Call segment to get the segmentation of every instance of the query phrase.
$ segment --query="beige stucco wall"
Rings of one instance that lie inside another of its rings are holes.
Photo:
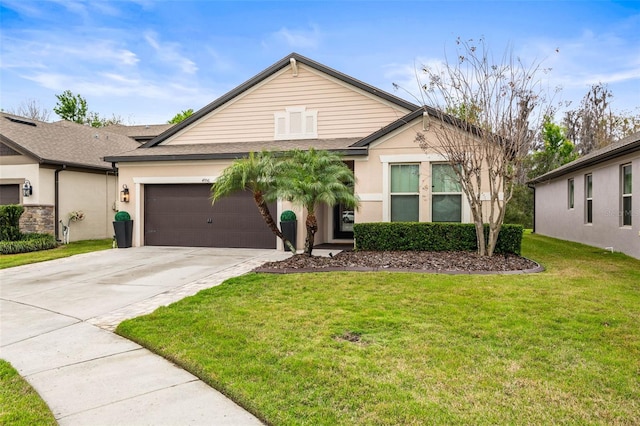
[[[423,130],[422,119],[418,119],[408,125],[395,131],[371,145],[367,159],[360,159],[355,161],[355,174],[357,181],[355,191],[361,201],[360,209],[355,213],[355,222],[377,222],[390,220],[390,164],[420,164],[420,203],[419,220],[426,222],[431,221],[431,165],[435,163],[443,163],[447,159],[435,151],[425,152],[415,140],[418,133],[423,133],[431,146],[437,146],[438,142],[434,133],[429,130]],[[469,223],[473,221],[468,203],[463,193],[462,222]],[[485,174],[482,191],[487,194],[489,189]]]
[[[70,223],[70,241],[93,239],[111,238],[114,234],[112,224],[115,208],[117,179],[113,174],[101,173],[88,173],[65,170],[59,173],[59,218],[66,226],[69,222],[69,213],[76,211],[83,211],[85,220]],[[59,235],[62,239],[62,227],[59,223]]]
[[[290,67],[285,68],[205,117],[167,141],[163,144],[182,144],[236,142],[256,142],[274,139],[274,112],[284,112],[286,107],[304,107],[308,110],[318,110],[317,125],[318,138],[323,139],[353,137],[363,137],[404,115],[409,111],[353,87],[304,65],[298,64],[298,75],[294,77]]]
[[[362,202],[355,214],[356,222],[390,221],[390,196],[389,191],[390,165],[396,163],[420,163],[420,195],[421,199],[419,216],[421,221],[431,221],[431,167],[432,163],[442,163],[446,159],[434,152],[424,152],[415,141],[417,132],[422,132],[422,120],[418,119],[414,123],[390,134],[371,146],[367,157],[348,157],[353,160],[356,179],[355,192]],[[125,184],[130,188],[130,204],[120,204],[118,208],[129,212],[134,220],[134,245],[143,245],[144,213],[143,201],[145,184],[213,183],[223,170],[231,164],[232,160],[120,163],[118,188]],[[333,239],[333,209],[325,206],[319,206],[317,213],[319,228],[316,238],[316,244],[341,241]],[[302,208],[280,201],[276,212],[271,212],[278,223],[281,212],[290,209],[296,213],[298,220],[298,236],[297,247],[302,249],[304,243],[306,215]],[[472,222],[471,211],[463,194],[463,222]],[[426,135],[433,145],[437,143],[435,136],[427,130]],[[488,187],[482,189],[488,192]]]
[[[79,210],[85,212],[85,220],[71,224],[70,241],[90,239],[110,238],[114,235],[111,223],[115,206],[117,178],[112,174],[61,170],[59,174],[59,219],[67,223],[69,212]],[[25,179],[30,180],[34,193],[28,197],[22,197],[21,201],[24,206],[55,206],[55,169],[41,167],[34,161],[22,156],[21,164],[6,164],[4,156],[0,170],[0,183],[13,183],[18,180],[23,183]],[[62,227],[58,222],[59,236],[62,240]]]
[[[535,206],[535,229],[536,233],[566,240],[578,242],[602,248],[609,247],[640,259],[640,151],[588,168],[581,169],[558,178],[536,185]],[[632,163],[632,227],[622,226],[621,220],[620,165]],[[588,172],[593,174],[593,224],[585,224],[585,176]],[[574,209],[568,207],[568,182],[569,178],[574,178]]]

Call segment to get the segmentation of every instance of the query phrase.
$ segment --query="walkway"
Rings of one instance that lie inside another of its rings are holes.
[[[228,278],[243,274],[267,261],[281,259],[289,255],[271,250],[153,247],[142,247],[90,253],[42,263],[0,270],[0,357],[10,362],[44,399],[61,425],[260,425],[260,421],[205,383],[166,360],[111,332],[123,320],[151,312],[157,308],[221,283]]]

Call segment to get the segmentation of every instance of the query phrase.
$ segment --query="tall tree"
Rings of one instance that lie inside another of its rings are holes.
[[[183,121],[189,117],[194,113],[193,109],[188,109],[180,112],[176,114],[173,118],[166,122],[169,124],[177,124]]]
[[[11,114],[20,116],[39,121],[45,122],[49,120],[50,116],[50,112],[45,108],[40,105],[39,102],[33,99],[28,100],[23,102],[15,109],[10,109],[8,112]]]
[[[566,136],[573,141],[580,155],[585,155],[594,150],[601,148],[640,130],[640,115],[627,112],[615,113],[611,110],[611,101],[613,94],[605,84],[600,83],[593,85],[581,101],[579,108],[565,112],[563,123],[566,129]]]
[[[278,196],[297,205],[303,206],[307,210],[305,249],[305,253],[311,257],[318,225],[315,210],[320,203],[330,206],[342,204],[349,208],[355,208],[359,205],[359,201],[352,191],[355,180],[353,173],[338,154],[312,148],[308,151],[296,150],[287,153],[276,176],[276,188]]]
[[[81,124],[97,128],[117,124],[122,124],[123,121],[121,117],[114,114],[109,119],[102,117],[96,112],[92,112],[88,111],[87,101],[79,94],[75,96],[69,89],[60,94],[55,97],[59,100],[53,110],[58,115],[64,120],[71,121]]]
[[[538,62],[527,66],[509,50],[496,63],[483,39],[465,41],[457,38],[455,59],[446,59],[441,67],[423,67],[422,71],[426,81],[422,86],[425,98],[433,108],[424,108],[438,119],[429,126],[428,133],[417,134],[417,140],[424,151],[438,153],[452,165],[470,206],[475,227],[479,254],[492,256],[504,218],[506,205],[512,197],[513,189],[523,162],[529,150],[538,125],[535,121],[544,115],[543,109],[548,103],[539,76],[543,70]],[[461,109],[466,115],[456,116],[446,112],[461,111],[460,105],[471,106]],[[484,238],[484,222],[489,224],[488,239]]]
[[[557,168],[567,163],[576,159],[578,155],[573,144],[565,135],[564,128],[554,123],[548,115],[544,120],[541,135],[541,142],[536,146],[531,158],[531,167],[528,174],[528,178],[532,179]]]
[[[87,115],[88,113],[86,100],[79,94],[75,96],[70,90],[66,90],[61,94],[55,96],[59,100],[53,110],[54,112],[64,120],[71,121],[81,124],[85,124],[87,121]]]
[[[266,224],[276,236],[282,240],[284,245],[290,249],[292,253],[296,252],[291,242],[287,240],[277,226],[268,207],[267,201],[275,200],[277,197],[274,180],[280,163],[268,152],[264,151],[257,154],[249,153],[248,157],[235,160],[229,167],[225,168],[211,188],[212,198],[212,203],[223,197],[239,191],[247,190],[252,192],[255,203]]]

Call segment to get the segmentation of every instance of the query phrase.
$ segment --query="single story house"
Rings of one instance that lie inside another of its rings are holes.
[[[0,112],[0,204],[22,204],[25,209],[20,221],[21,231],[50,233],[62,240],[64,226],[68,226],[70,213],[81,211],[85,219],[71,224],[69,236],[71,241],[88,239],[109,238],[113,236],[112,219],[118,207],[119,191],[115,167],[109,162],[103,161],[105,156],[134,149],[141,144],[129,137],[66,121],[47,123]]]
[[[356,177],[355,192],[361,202],[360,208],[354,212],[341,206],[319,208],[317,212],[319,227],[315,244],[353,242],[353,223],[385,221],[435,221],[472,222],[470,208],[444,157],[434,152],[424,152],[415,140],[420,131],[435,145],[438,141],[428,127],[437,116],[433,110],[412,103],[355,79],[296,53],[292,53],[138,148],[129,152],[107,156],[106,160],[117,164],[120,185],[127,185],[131,190],[129,205],[120,207],[129,212],[134,220],[134,246],[157,245],[281,248],[281,244],[266,227],[249,194],[239,193],[210,205],[210,188],[222,171],[236,159],[261,150],[324,149],[339,152]],[[292,209],[298,216],[298,248],[303,246],[305,211],[280,199],[269,207],[277,222],[282,211]]]
[[[640,186],[640,131],[606,147],[596,151],[534,179],[529,183],[535,190],[534,231],[540,234],[622,252],[640,260]]]

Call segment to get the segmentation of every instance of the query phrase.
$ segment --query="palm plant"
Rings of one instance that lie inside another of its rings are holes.
[[[349,208],[356,208],[359,202],[352,189],[355,179],[353,173],[344,163],[339,155],[327,151],[311,149],[307,151],[295,150],[288,153],[284,158],[278,172],[275,176],[275,186],[278,196],[283,199],[304,207],[307,211],[306,228],[305,253],[311,256],[318,225],[315,213],[316,206],[322,204],[333,206],[340,203]]]
[[[268,208],[267,202],[276,199],[277,195],[275,191],[274,180],[279,163],[269,152],[263,151],[257,154],[249,153],[248,157],[239,159],[235,161],[223,171],[211,188],[212,197],[212,204],[220,198],[242,190],[247,190],[252,192],[255,203],[261,215],[272,232],[284,242],[282,243],[295,254],[295,249],[292,243],[286,239],[277,226]]]

